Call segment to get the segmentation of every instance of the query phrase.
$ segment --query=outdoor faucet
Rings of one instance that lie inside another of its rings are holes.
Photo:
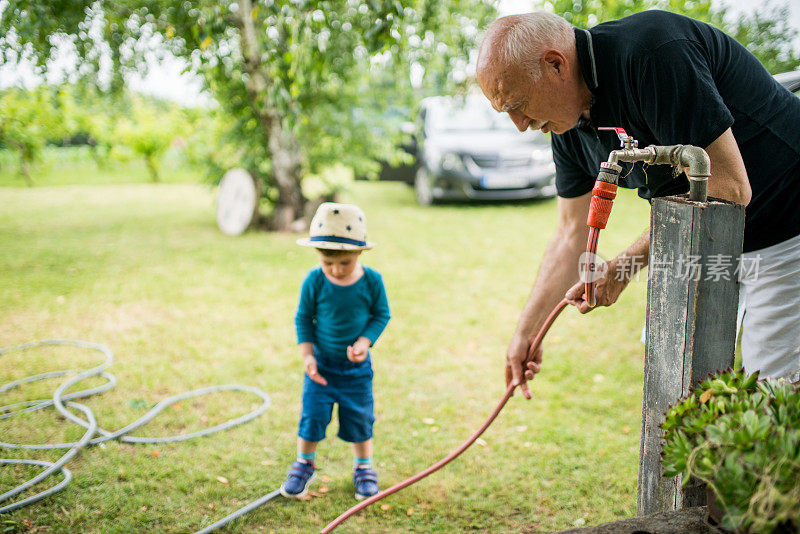
[[[623,128],[617,127],[601,127],[597,129],[614,131],[620,140],[622,148],[611,152],[607,162],[601,164],[600,175],[609,170],[616,170],[616,177],[621,171],[618,161],[631,162],[641,161],[650,164],[667,164],[686,168],[686,174],[690,183],[689,200],[703,202],[707,201],[707,183],[710,176],[710,159],[707,154],[702,148],[691,145],[670,145],[664,146],[650,145],[642,149],[638,149],[638,141],[627,134]],[[607,181],[611,176],[602,178],[599,174],[598,180]],[[610,183],[617,184],[616,180]]]
[[[710,176],[710,159],[706,152],[701,148],[690,145],[678,145],[664,146],[650,145],[642,149],[638,148],[638,141],[627,134],[622,127],[601,127],[597,130],[610,130],[616,133],[621,143],[621,148],[610,153],[607,161],[600,164],[600,169],[592,193],[587,219],[587,224],[590,228],[584,265],[585,296],[587,304],[593,308],[596,304],[595,285],[597,277],[596,253],[600,230],[606,227],[617,191],[618,182],[622,167],[619,162],[635,162],[639,161],[649,164],[665,164],[684,167],[690,184],[689,201],[707,202],[707,183]]]

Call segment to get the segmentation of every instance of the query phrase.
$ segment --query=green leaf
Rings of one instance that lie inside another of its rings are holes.
[[[712,425],[707,427],[706,431],[709,442],[718,445],[729,443],[731,439],[729,433],[727,429],[717,425]]]

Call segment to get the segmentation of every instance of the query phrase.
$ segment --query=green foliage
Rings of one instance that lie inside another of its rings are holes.
[[[562,16],[578,27],[587,28],[606,21],[614,20],[649,9],[660,9],[684,15],[707,22],[721,29],[735,38],[752,52],[772,74],[792,70],[800,66],[800,54],[794,42],[798,32],[789,22],[789,10],[788,5],[773,8],[768,1],[763,9],[757,10],[751,15],[740,15],[735,22],[727,22],[727,8],[718,6],[710,0],[554,0],[545,3],[553,12]]]
[[[60,87],[58,101],[64,128],[68,136],[85,136],[87,143],[91,149],[91,154],[99,166],[106,166],[113,147],[117,144],[114,132],[115,116],[126,108],[124,94],[115,95],[104,92],[91,85],[83,84],[65,84]]]
[[[15,150],[20,164],[20,173],[31,186],[31,165],[38,162],[46,144],[62,144],[76,138],[83,140],[90,146],[92,156],[101,167],[107,165],[109,155],[125,161],[131,156],[142,157],[153,181],[158,181],[160,160],[173,142],[190,135],[194,128],[201,128],[204,112],[184,110],[175,104],[127,93],[109,94],[81,84],[65,84],[59,87],[41,85],[33,89],[11,88],[0,93],[0,146]]]
[[[41,86],[34,90],[11,88],[0,93],[0,144],[14,149],[18,152],[20,172],[31,186],[29,166],[38,159],[40,153],[48,139],[63,135],[64,131],[57,108],[54,104],[54,90],[46,86]]]
[[[226,171],[238,165],[245,157],[245,148],[238,144],[230,133],[233,128],[233,119],[217,107],[210,109],[188,109],[184,110],[189,128],[185,140],[183,150],[187,160],[194,168],[204,171],[204,179],[211,183],[217,183]]]
[[[176,137],[182,132],[185,122],[176,106],[163,106],[157,107],[150,102],[134,96],[127,115],[118,120],[114,128],[114,138],[124,146],[143,158],[153,182],[159,182],[159,161]]]
[[[787,4],[782,7],[776,7],[768,11],[755,11],[751,17],[740,16],[736,24],[729,28],[729,33],[750,50],[762,63],[770,73],[775,74],[796,69],[800,64],[800,52],[795,47],[794,43],[798,35],[798,29],[791,24],[790,12]]]
[[[239,162],[264,182],[263,192],[270,195],[281,171],[298,181],[304,174],[319,174],[327,167],[345,165],[362,175],[377,171],[374,158],[396,159],[400,131],[395,114],[409,116],[422,93],[449,92],[464,80],[461,72],[476,45],[477,29],[492,20],[495,10],[484,0],[313,0],[257,2],[224,0],[183,1],[169,0],[60,1],[43,6],[23,0],[8,0],[0,24],[0,48],[6,61],[13,61],[20,55],[30,55],[43,69],[53,52],[53,42],[73,43],[82,63],[81,75],[99,82],[99,57],[108,49],[112,63],[111,89],[120,89],[125,71],[144,71],[146,53],[170,53],[187,61],[189,69],[202,76],[226,117],[218,123],[230,126],[229,134],[217,140],[222,144],[234,143],[236,150],[220,150],[237,154]],[[410,83],[411,68],[425,72],[419,92]],[[283,162],[289,154],[289,169],[273,166],[273,158]]]
[[[574,25],[583,28],[588,28],[600,23],[617,19],[650,9],[660,9],[686,15],[701,20],[713,23],[721,23],[721,13],[712,10],[712,0],[699,0],[688,2],[681,0],[555,0],[551,2],[553,8],[553,12],[562,16]]]
[[[687,398],[671,408],[662,427],[665,432],[662,460],[666,477],[682,474],[685,485],[692,476],[707,483],[716,492],[717,502],[725,514],[722,525],[726,528],[768,534],[783,526],[800,527],[800,509],[796,506],[800,499],[800,388],[783,381],[768,380],[758,381],[758,372],[746,377],[743,371],[728,371],[704,380]]]

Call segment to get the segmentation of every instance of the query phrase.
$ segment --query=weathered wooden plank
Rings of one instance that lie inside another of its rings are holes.
[[[650,267],[648,287],[647,328],[637,511],[640,515],[704,504],[704,488],[692,483],[681,489],[679,480],[662,478],[660,461],[662,434],[660,427],[667,409],[710,372],[732,366],[735,346],[738,285],[736,270],[741,252],[744,222],[744,207],[724,201],[701,203],[690,202],[681,197],[654,198],[651,211]]]

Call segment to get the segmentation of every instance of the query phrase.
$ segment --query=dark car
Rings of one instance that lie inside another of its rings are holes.
[[[549,137],[539,132],[519,132],[508,118],[492,109],[488,101],[481,96],[472,95],[464,97],[433,97],[422,100],[416,139],[417,167],[414,180],[417,201],[424,206],[442,200],[504,200],[555,197],[555,171]]]
[[[426,205],[444,199],[471,200],[497,200],[553,197],[556,193],[554,182],[555,171],[548,137],[538,131],[521,134],[507,117],[493,110],[486,99],[477,95],[465,97],[433,97],[422,101],[418,124],[405,123],[405,133],[418,132],[411,142],[401,147],[415,158],[417,163],[395,167],[383,162],[379,179],[404,181],[415,187],[417,200]],[[800,98],[800,70],[774,75],[775,79]]]
[[[774,78],[785,87],[796,95],[800,97],[800,70],[788,72],[775,75]]]

